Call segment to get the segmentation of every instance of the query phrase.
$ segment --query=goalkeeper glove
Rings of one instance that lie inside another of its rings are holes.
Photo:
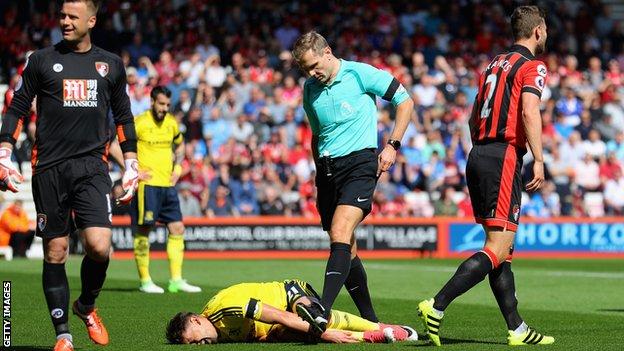
[[[0,148],[0,191],[6,191],[7,189],[15,193],[19,191],[18,186],[23,180],[23,177],[15,167],[11,159],[12,149],[6,148]]]
[[[127,159],[124,161],[125,165],[125,170],[122,179],[122,187],[125,192],[124,195],[117,199],[117,204],[128,204],[132,200],[135,191],[138,185],[139,176],[138,169],[138,163],[137,159]]]

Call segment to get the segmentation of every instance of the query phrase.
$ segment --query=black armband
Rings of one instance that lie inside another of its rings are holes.
[[[253,319],[257,305],[259,301],[255,299],[251,298],[250,298],[249,302],[248,302],[245,314],[245,318]]]
[[[394,77],[383,97],[381,98],[387,101],[391,101],[394,96],[395,93],[398,89],[400,85],[399,81],[395,78]]]

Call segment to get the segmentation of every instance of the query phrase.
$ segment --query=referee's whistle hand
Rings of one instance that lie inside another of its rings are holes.
[[[382,173],[386,171],[394,164],[396,157],[396,151],[391,145],[386,145],[378,157],[378,162],[377,177],[379,177]]]

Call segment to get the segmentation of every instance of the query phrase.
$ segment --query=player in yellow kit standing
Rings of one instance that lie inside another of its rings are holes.
[[[137,194],[133,201],[132,224],[135,229],[134,248],[135,259],[141,283],[140,291],[148,293],[163,293],[164,289],[153,283],[149,271],[149,233],[157,221],[164,224],[168,227],[167,251],[171,277],[168,287],[168,292],[200,292],[201,288],[188,284],[182,277],[182,269],[184,246],[184,227],[177,193],[175,186],[181,172],[180,163],[183,157],[184,142],[176,120],[169,112],[171,92],[166,87],[158,86],[151,91],[152,107],[135,117],[139,166],[140,171],[145,175],[139,183]]]

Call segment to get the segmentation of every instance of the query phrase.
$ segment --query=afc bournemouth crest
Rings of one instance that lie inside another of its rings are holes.
[[[104,62],[95,62],[95,67],[100,76],[105,77],[109,72],[109,68],[108,63]]]
[[[45,228],[47,224],[47,216],[44,214],[38,214],[37,217],[37,226],[39,230],[39,231],[43,231]]]
[[[515,221],[518,221],[520,214],[520,207],[518,205],[514,205],[512,210],[513,216]]]

